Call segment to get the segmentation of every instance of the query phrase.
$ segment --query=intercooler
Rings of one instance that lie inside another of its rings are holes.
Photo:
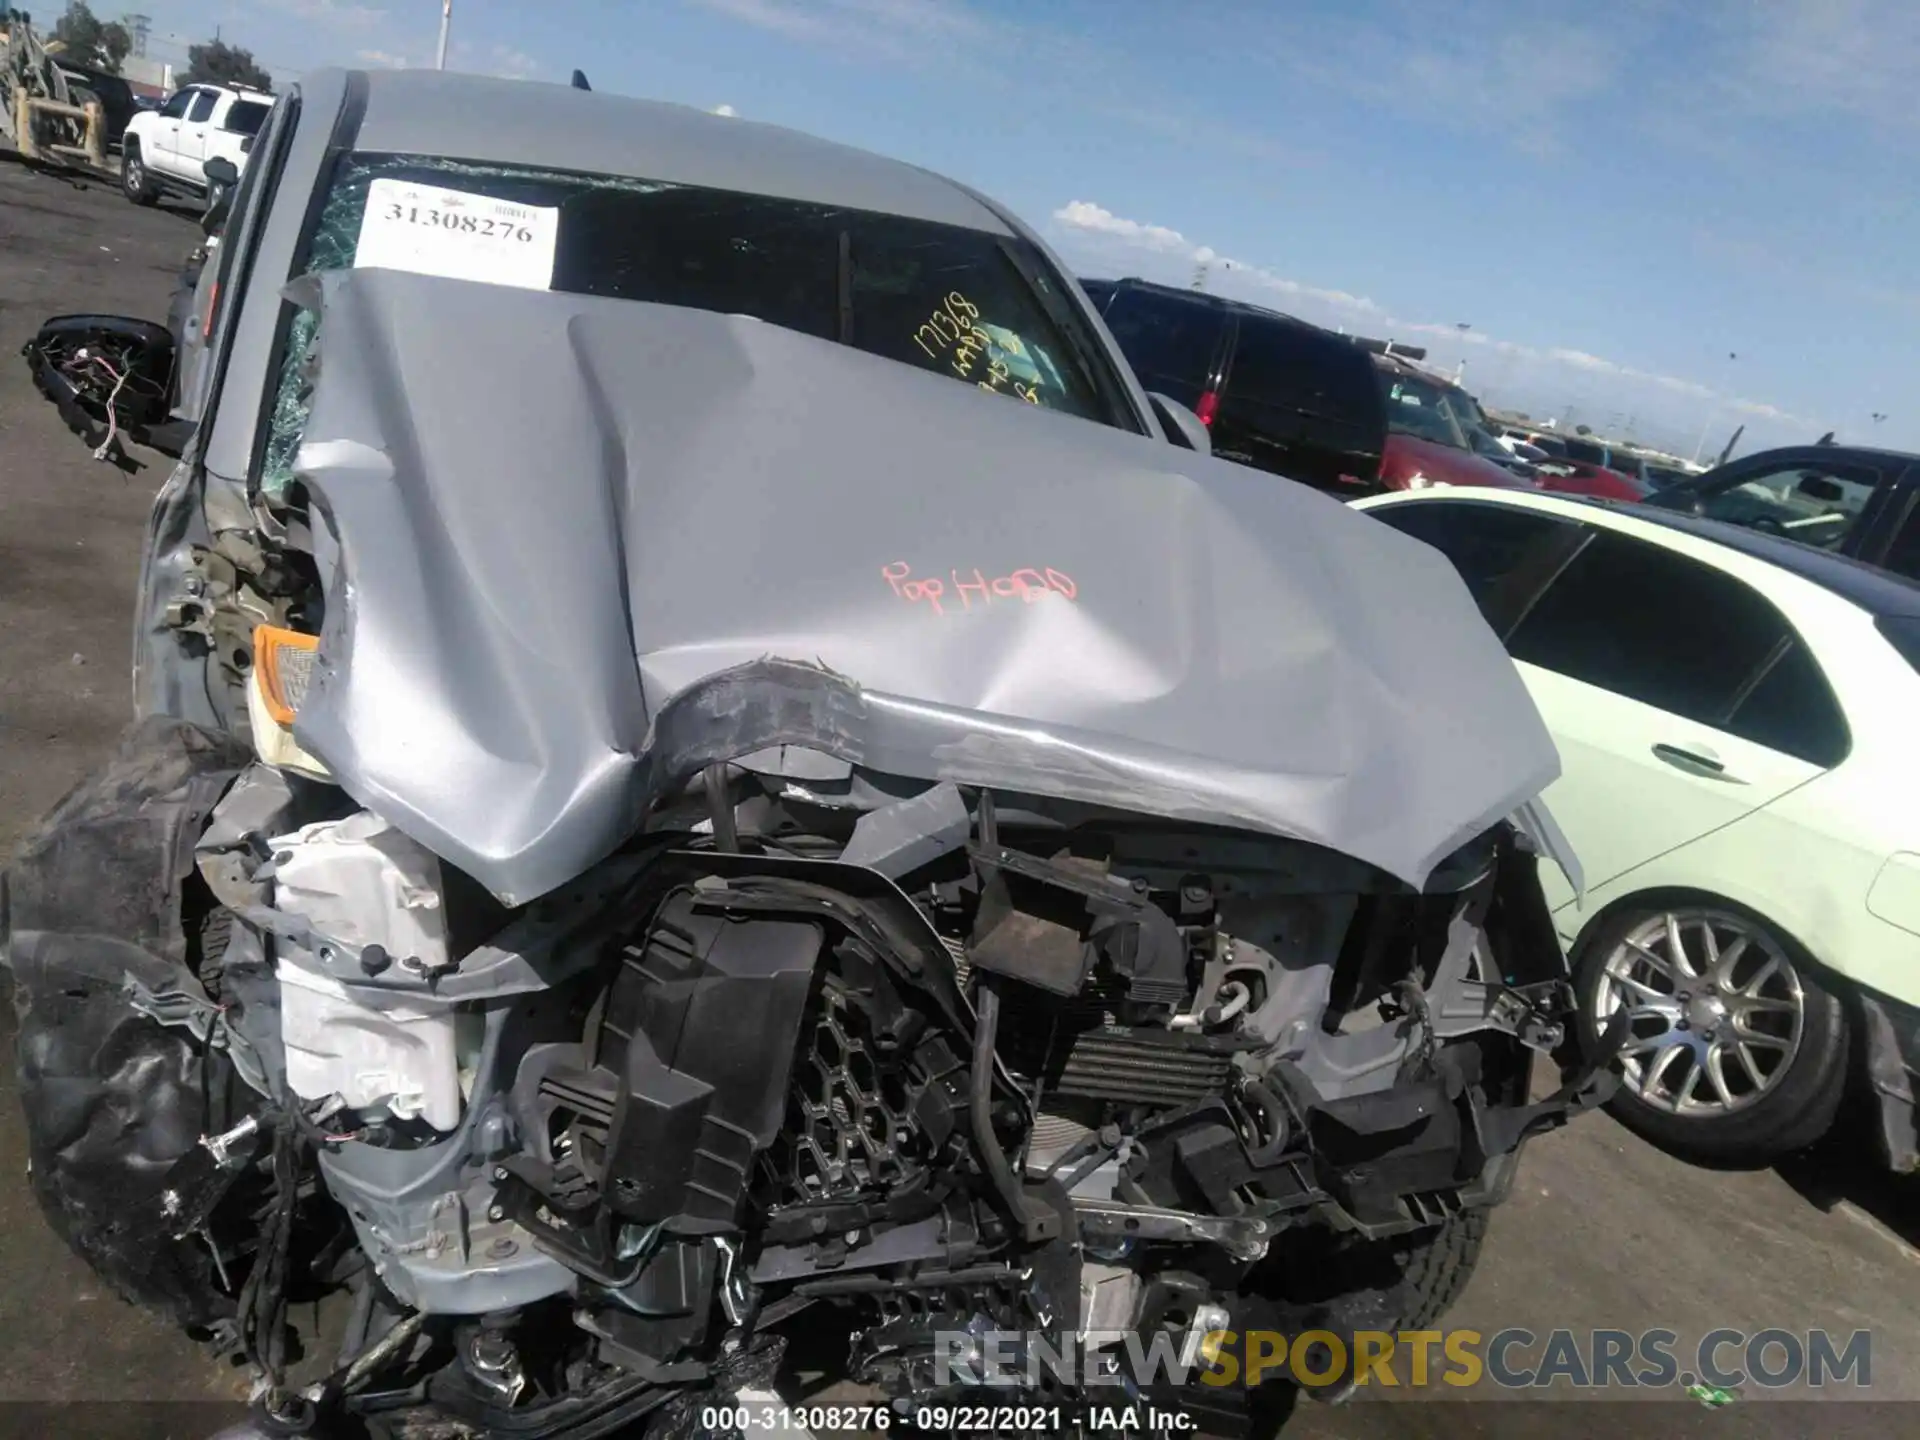
[[[1017,1074],[1040,1083],[1043,1096],[1173,1108],[1222,1094],[1231,1080],[1235,1053],[1244,1046],[1234,1037],[1211,1037],[1154,1026],[1131,1026],[1112,1022],[1097,999],[1062,1004],[1009,1002],[1001,1028],[999,1048],[1002,1059]]]
[[[1160,1026],[1132,1026],[1115,1019],[1123,998],[1116,988],[1096,979],[1076,998],[1065,1002],[1031,987],[1016,986],[1008,996],[1000,1027],[999,1050],[1002,1060],[1018,1075],[1041,1082],[1043,1097],[1174,1107],[1222,1094],[1232,1076],[1234,1054],[1245,1045],[1234,1037],[1210,1037]],[[946,943],[960,984],[965,987],[970,971],[963,944],[951,938]]]

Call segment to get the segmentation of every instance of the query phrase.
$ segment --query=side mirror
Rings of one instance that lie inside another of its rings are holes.
[[[231,208],[232,197],[239,178],[239,171],[232,161],[224,157],[216,157],[207,161],[204,168],[208,183],[206,201],[201,223],[203,232],[211,235],[223,227]]]
[[[38,390],[55,405],[70,428],[96,446],[100,459],[111,458],[114,441],[123,436],[146,442],[150,428],[165,426],[171,407],[176,352],[174,339],[163,326],[134,318],[75,314],[49,319],[22,350]]]
[[[240,145],[241,153],[250,155],[255,147],[256,136],[250,135],[243,138]]]
[[[1211,455],[1211,441],[1208,429],[1195,412],[1161,392],[1149,392],[1149,397],[1166,437],[1170,442],[1195,451],[1203,455]]]

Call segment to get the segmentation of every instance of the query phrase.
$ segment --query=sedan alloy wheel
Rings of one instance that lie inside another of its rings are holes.
[[[1647,1106],[1691,1119],[1737,1112],[1761,1099],[1788,1073],[1800,1049],[1805,1026],[1806,998],[1800,975],[1784,948],[1758,922],[1724,911],[1685,908],[1648,915],[1619,939],[1602,961],[1590,1001],[1595,1030],[1603,1030],[1616,1012],[1626,1010],[1629,1031],[1619,1051],[1625,1087]]]

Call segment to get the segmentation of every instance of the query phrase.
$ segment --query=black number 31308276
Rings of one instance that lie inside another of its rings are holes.
[[[530,228],[513,222],[465,213],[391,203],[387,208],[386,219],[391,222],[401,222],[492,238],[509,239],[521,243],[532,243],[534,236]]]

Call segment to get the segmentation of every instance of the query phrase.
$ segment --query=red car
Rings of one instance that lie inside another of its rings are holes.
[[[1483,453],[1474,441],[1483,435],[1487,450],[1501,450],[1485,427],[1477,405],[1463,389],[1390,355],[1376,357],[1377,372],[1387,411],[1388,433],[1379,470],[1379,484],[1388,489],[1418,489],[1436,485],[1531,489],[1531,482]]]
[[[1634,503],[1643,500],[1649,492],[1648,487],[1623,473],[1591,462],[1568,459],[1556,459],[1538,469],[1538,488],[1543,490]]]
[[[1538,484],[1545,490],[1637,504],[1654,489],[1646,475],[1644,460],[1628,451],[1586,437],[1556,436],[1552,460],[1539,468]]]

